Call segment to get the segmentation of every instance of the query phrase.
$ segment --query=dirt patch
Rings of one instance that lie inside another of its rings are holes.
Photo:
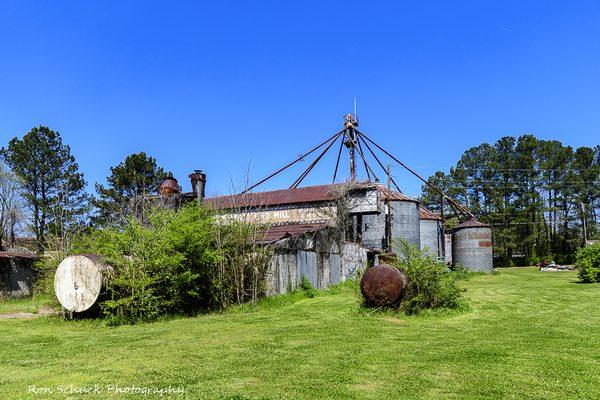
[[[9,319],[31,319],[44,316],[56,314],[54,310],[49,308],[40,308],[37,313],[30,313],[22,312],[8,313],[0,314],[0,320]]]
[[[392,317],[384,317],[386,318],[381,318],[385,321],[390,322],[396,324],[404,324],[404,321],[400,319]]]

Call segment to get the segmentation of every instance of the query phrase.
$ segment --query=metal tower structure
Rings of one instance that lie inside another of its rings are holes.
[[[348,149],[350,181],[356,181],[357,171],[356,154],[360,158],[369,181],[379,182],[379,179],[367,159],[366,149],[368,153],[386,175],[388,180],[400,193],[402,191],[382,162],[376,151],[382,153],[402,167],[440,195],[443,201],[447,201],[455,213],[459,220],[472,219],[473,215],[466,207],[460,204],[437,187],[424,178],[415,171],[370,138],[358,129],[359,123],[358,117],[354,112],[344,116],[343,129],[282,167],[241,192],[241,194],[249,192],[317,151],[323,149],[308,166],[294,181],[289,188],[297,188],[310,173],[323,157],[334,145],[339,139],[339,145],[332,183],[336,183],[342,151],[344,147]]]

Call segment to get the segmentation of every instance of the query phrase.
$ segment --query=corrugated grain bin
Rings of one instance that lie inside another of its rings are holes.
[[[420,246],[421,250],[427,250],[431,257],[436,259],[440,259],[444,257],[443,250],[443,222],[441,216],[430,211],[423,207],[419,207],[420,223]]]
[[[492,230],[490,225],[471,219],[460,224],[453,229],[452,242],[452,248],[453,264],[463,266],[472,271],[487,272],[491,272],[493,268]]]
[[[420,225],[418,203],[411,199],[406,200],[396,200],[391,202],[392,214],[392,248],[394,252],[398,252],[399,250],[394,242],[398,239],[401,239],[418,248],[420,248]]]
[[[388,201],[391,209],[391,229],[392,251],[396,253],[400,250],[396,242],[399,238],[420,249],[420,233],[419,210],[419,202],[399,192],[389,190],[385,187],[381,185],[377,187],[381,194],[381,201]],[[388,212],[387,207],[384,207],[385,213]]]

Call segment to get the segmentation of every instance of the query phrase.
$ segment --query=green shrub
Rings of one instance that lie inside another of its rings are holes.
[[[270,256],[270,249],[256,245],[254,238],[263,230],[260,226],[217,217],[212,210],[205,209],[194,203],[175,211],[162,209],[148,210],[144,221],[131,217],[121,227],[98,229],[74,238],[69,254],[92,253],[102,255],[107,263],[113,267],[114,273],[99,301],[99,305],[109,324],[115,325],[123,323],[157,319],[162,316],[181,314],[186,315],[221,309],[248,301],[255,301],[264,295],[266,270]],[[53,258],[44,263],[47,270],[54,271],[58,263]]]
[[[308,278],[304,275],[302,275],[301,280],[299,286],[300,289],[304,291],[307,297],[312,298],[316,296],[317,292]]]
[[[455,272],[448,269],[445,265],[434,260],[425,252],[417,249],[406,242],[401,242],[396,267],[404,272],[408,278],[404,296],[399,306],[400,310],[407,314],[418,314],[427,309],[433,309],[446,308],[451,309],[460,307],[465,304],[461,295],[462,291],[455,283],[459,280],[467,279],[470,275],[463,269],[459,269]]]
[[[600,282],[600,243],[596,243],[596,244],[582,248],[577,252],[576,259],[576,264],[580,281],[585,283]]]

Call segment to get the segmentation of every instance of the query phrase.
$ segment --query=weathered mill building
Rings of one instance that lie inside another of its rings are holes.
[[[248,220],[269,226],[264,241],[274,243],[276,249],[269,273],[275,277],[270,285],[274,292],[284,291],[289,283],[293,286],[302,275],[307,276],[316,287],[322,288],[341,281],[366,265],[378,263],[379,254],[386,251],[397,251],[397,239],[402,239],[417,247],[420,245],[419,202],[402,194],[389,190],[380,184],[369,182],[356,182],[348,184],[323,185],[221,197],[206,199],[206,203],[218,209],[227,211],[226,217]],[[340,221],[345,228],[340,242]],[[339,209],[347,209],[347,216],[339,215]]]
[[[315,287],[322,288],[351,276],[357,269],[378,263],[380,255],[399,252],[399,239],[426,251],[433,259],[449,262],[453,253],[455,262],[477,271],[492,271],[491,228],[474,220],[470,212],[358,130],[358,119],[354,113],[344,116],[344,126],[342,130],[242,192],[234,195],[205,198],[206,174],[195,170],[190,176],[192,192],[180,194],[178,182],[173,178],[165,179],[160,191],[170,205],[176,207],[183,202],[194,200],[201,201],[220,211],[220,218],[230,218],[260,223],[267,227],[260,242],[274,247],[275,253],[269,267],[269,293],[280,293],[297,286],[301,276],[307,276]],[[404,195],[377,155],[377,149],[396,162],[437,192],[452,208],[462,223],[453,232],[454,241],[447,243],[443,218],[425,208],[416,200]],[[321,148],[322,150],[288,189],[257,192],[251,191]],[[330,148],[338,143],[339,147],[332,184],[300,187],[301,183]],[[345,183],[336,183],[340,158],[344,145],[348,150],[350,177]],[[367,159],[368,153],[386,173],[388,185],[382,185]],[[357,180],[357,155],[362,161],[367,180]]]
[[[331,226],[337,226],[336,218],[345,218],[345,241],[358,244],[375,252],[387,251],[387,244],[391,245],[391,251],[397,250],[395,240],[402,239],[417,247],[420,247],[420,221],[419,205],[417,201],[402,194],[388,189],[379,183],[367,182],[353,182],[355,183],[322,185],[220,197],[206,199],[205,203],[221,210],[227,210],[230,217],[240,218],[273,226],[303,224],[325,223]],[[340,208],[347,209],[347,216],[337,215]]]
[[[268,293],[280,293],[297,286],[301,277],[306,276],[316,288],[322,288],[341,282],[369,264],[377,264],[381,253],[398,252],[398,239],[405,241],[418,248],[425,244],[435,259],[443,254],[442,242],[434,240],[438,230],[432,234],[427,222],[434,221],[436,228],[443,229],[440,217],[419,205],[418,201],[376,182],[356,182],[311,186],[279,190],[203,198],[206,176],[198,171],[190,175],[193,192],[178,194],[175,189],[178,185],[174,178],[167,178],[161,187],[161,193],[176,204],[197,199],[220,212],[220,217],[259,223],[267,227],[259,243],[274,246],[274,255],[270,263],[268,275]],[[340,237],[340,222],[345,228]],[[421,233],[421,227],[425,220],[425,229]],[[339,209],[347,210],[341,216]]]

